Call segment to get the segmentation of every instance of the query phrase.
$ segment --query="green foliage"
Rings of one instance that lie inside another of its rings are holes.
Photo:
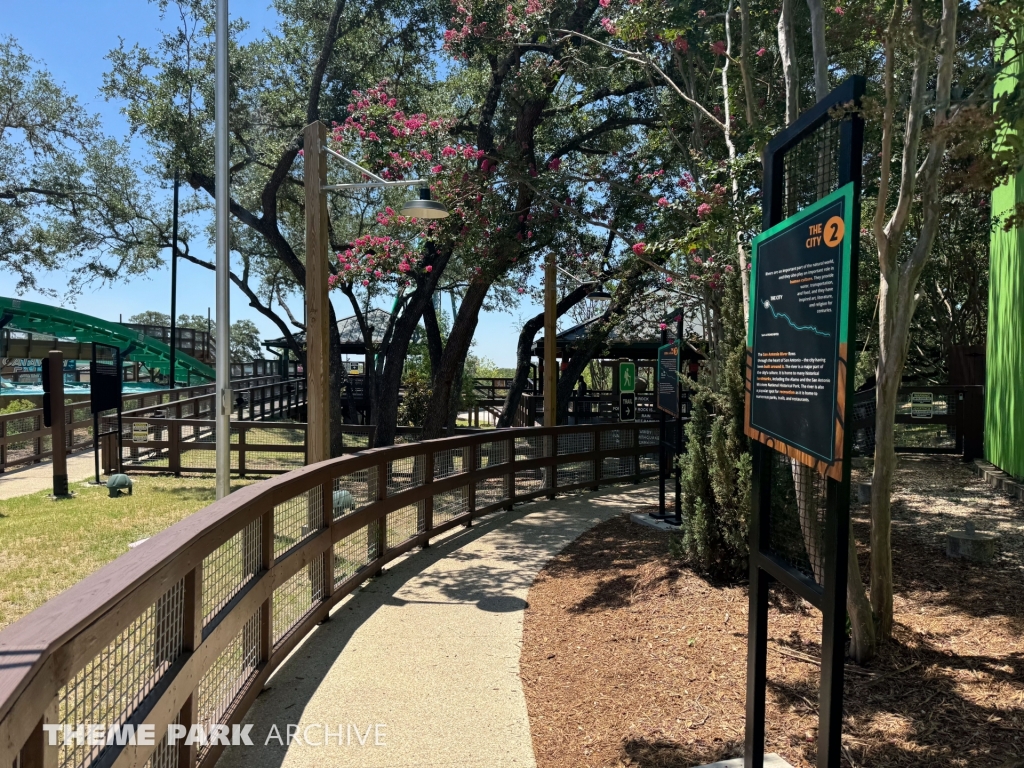
[[[159,326],[169,327],[170,323],[170,315],[161,312],[152,310],[147,310],[129,317],[126,323],[133,324]]]
[[[405,390],[405,395],[399,407],[398,424],[408,426],[422,426],[427,410],[431,393],[430,378],[420,367],[409,367],[404,374],[402,382]]]
[[[724,334],[719,348],[721,368],[715,388],[707,365],[691,393],[692,417],[686,428],[686,451],[680,459],[682,484],[683,534],[675,553],[700,569],[719,577],[734,577],[745,571],[751,485],[751,459],[748,440],[743,433],[745,343],[739,278],[728,279],[724,291],[723,322]]]
[[[0,406],[0,415],[3,415],[15,413],[22,411],[35,409],[36,407],[31,401],[20,399],[14,399]]]
[[[230,354],[232,363],[243,363],[261,359],[262,355],[262,349],[260,343],[260,335],[257,326],[251,320],[243,319],[231,323],[230,334]]]
[[[60,268],[68,279],[58,287],[71,294],[87,283],[123,281],[161,264],[159,233],[166,222],[155,212],[160,210],[140,181],[139,171],[129,158],[129,147],[101,133],[97,117],[87,112],[75,96],[65,91],[39,63],[28,57],[12,37],[0,37],[0,170],[0,270],[15,278],[17,292],[32,288],[55,297],[60,292],[49,283],[37,279]]]

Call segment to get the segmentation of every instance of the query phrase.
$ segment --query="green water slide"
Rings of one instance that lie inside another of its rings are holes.
[[[82,343],[96,342],[117,347],[121,350],[122,359],[140,363],[151,369],[169,370],[171,348],[164,343],[125,326],[66,309],[14,298],[0,297],[0,329],[14,330],[52,336],[62,340],[72,340]],[[191,381],[198,383],[215,380],[215,372],[213,368],[178,350],[175,355],[176,381]]]

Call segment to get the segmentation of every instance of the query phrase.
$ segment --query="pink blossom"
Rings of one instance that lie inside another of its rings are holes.
[[[663,331],[667,329],[667,324],[663,322],[659,323],[658,329]]]
[[[431,172],[436,174],[441,172],[443,170],[443,166],[439,164],[438,165],[432,166],[430,170],[431,170]]]
[[[834,12],[838,15],[842,16],[846,13],[845,12],[842,7],[838,6],[834,7]]]
[[[606,8],[610,6],[610,0],[599,0],[599,2],[600,6]]]
[[[365,280],[362,280],[361,284],[365,287],[369,285],[369,280],[367,279],[363,279]]]
[[[617,30],[613,22],[608,18],[602,18],[600,22],[605,31],[612,35],[617,34]]]
[[[704,18],[706,15],[706,11],[702,9],[697,11],[697,14],[698,18]]]
[[[699,275],[695,274],[691,274],[690,277],[691,280],[696,281],[700,279]]]
[[[339,278],[337,277],[339,276],[331,274],[328,278],[328,283],[329,287],[333,287],[337,282]]]
[[[374,276],[378,278],[382,277],[382,271],[378,269],[373,272]]]
[[[424,268],[427,273],[431,273],[433,268],[432,265],[428,265]]]
[[[299,150],[298,151],[298,156],[300,157],[304,157],[304,151],[305,150],[301,149]]]
[[[756,52],[757,57],[762,57],[766,54],[766,49],[763,47]]]
[[[673,281],[673,277],[671,276],[667,276],[666,278],[666,282],[667,284],[671,284]]]
[[[717,55],[725,55],[726,49],[725,42],[720,40],[715,42],[711,46],[711,50]]]
[[[633,245],[632,248],[633,252],[637,255],[640,256],[644,254],[646,247],[646,243],[640,242]]]
[[[662,197],[657,201],[657,205],[661,207],[666,207],[670,205],[669,199]]]
[[[444,147],[441,152],[443,157],[454,157],[458,154],[457,150],[453,147],[449,145]]]
[[[674,321],[677,322],[677,323],[682,321],[682,317],[681,315],[677,315],[674,317]]]
[[[699,218],[703,218],[711,213],[712,209],[710,205],[706,203],[703,203],[697,207],[697,214]]]
[[[638,222],[635,226],[636,231],[643,232],[646,230],[646,223],[642,222]]]
[[[700,257],[695,255],[694,260],[694,261],[697,265],[701,265],[703,263]]]
[[[730,265],[726,265],[725,268],[725,272],[728,273],[732,273],[734,268]]]
[[[517,288],[517,293],[521,294],[525,293],[525,289],[521,287]]]
[[[561,158],[554,158],[548,163],[548,167],[552,170],[555,171],[559,170],[561,162]]]

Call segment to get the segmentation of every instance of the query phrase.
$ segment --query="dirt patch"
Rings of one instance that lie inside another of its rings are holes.
[[[668,556],[666,535],[618,518],[595,527],[565,550],[540,574],[529,595],[521,665],[538,768],[688,768],[743,753],[747,604],[746,586],[712,584]],[[877,768],[1014,765],[1024,754],[1024,506],[992,492],[955,459],[903,459],[897,477],[893,527],[897,626],[894,639],[867,668],[848,666],[844,731],[844,765]],[[780,588],[773,596],[770,621],[767,750],[778,752],[797,768],[813,768],[815,757],[821,619],[818,611]],[[946,560],[942,533],[961,526],[968,515],[980,530],[998,530],[1003,536],[1002,554],[994,566],[981,567]],[[867,537],[866,509],[855,508],[855,533],[861,542]]]

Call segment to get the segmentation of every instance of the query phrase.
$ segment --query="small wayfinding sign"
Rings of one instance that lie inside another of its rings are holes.
[[[620,392],[620,421],[629,422],[635,421],[636,417],[636,395],[632,392]]]
[[[669,414],[674,417],[679,415],[679,348],[677,343],[671,343],[658,348],[656,404],[657,408]]]
[[[149,424],[146,422],[133,422],[132,427],[132,439],[133,443],[147,443],[149,440]]]
[[[854,188],[851,183],[759,235],[753,240],[746,380],[746,434],[835,479],[841,479],[848,341],[852,221]]]
[[[634,362],[623,362],[619,364],[619,386],[620,392],[627,393],[635,392],[636,380],[636,367]]]
[[[934,402],[933,393],[929,392],[911,392],[911,414],[912,418],[924,418],[931,419],[934,415]]]

